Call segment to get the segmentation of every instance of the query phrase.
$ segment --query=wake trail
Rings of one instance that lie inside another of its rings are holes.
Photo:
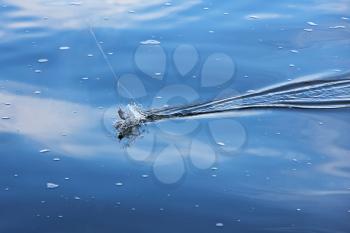
[[[326,80],[312,80],[283,84],[276,86],[266,88],[246,94],[215,100],[178,106],[147,110],[145,111],[135,105],[128,105],[126,109],[119,109],[118,113],[120,120],[116,122],[115,126],[119,133],[118,137],[121,139],[125,137],[130,138],[137,137],[140,133],[140,127],[146,123],[161,120],[175,118],[190,118],[195,116],[211,114],[219,114],[224,112],[239,111],[250,109],[264,109],[287,108],[291,109],[295,108],[302,109],[325,109],[350,108],[350,79],[346,78],[338,79],[332,79]]]

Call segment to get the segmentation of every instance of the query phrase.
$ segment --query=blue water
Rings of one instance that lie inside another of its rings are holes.
[[[322,79],[347,74],[350,70],[350,0],[318,1],[195,1],[110,1],[84,0],[80,1],[0,0],[0,232],[28,233],[45,232],[248,232],[324,232],[345,233],[350,231],[350,136],[349,109],[311,110],[282,109],[252,110],[224,115],[154,122],[146,127],[141,137],[127,145],[117,139],[113,126],[119,106],[135,103],[144,109],[174,105],[244,94],[269,86],[306,79]]]

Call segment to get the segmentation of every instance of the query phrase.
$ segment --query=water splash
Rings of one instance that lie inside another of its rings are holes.
[[[231,111],[240,111],[250,109],[265,109],[269,108],[274,109],[278,108],[299,109],[323,109],[350,108],[350,79],[346,78],[338,79],[333,78],[326,80],[309,80],[289,83],[263,89],[250,93],[217,100],[178,106],[147,110],[142,110],[142,108],[136,105],[129,105],[124,109],[119,109],[118,114],[120,119],[116,122],[115,127],[118,131],[118,139],[129,138],[134,138],[142,133],[141,126],[151,122],[173,118],[189,118],[200,115],[214,114],[218,114]]]

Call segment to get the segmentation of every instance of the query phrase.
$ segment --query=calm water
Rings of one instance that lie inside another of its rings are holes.
[[[233,114],[192,119],[163,121],[144,128],[143,136],[130,143],[118,142],[112,125],[115,120],[117,107],[137,102],[143,109],[242,94],[268,86],[303,79],[321,79],[325,77],[342,75],[350,70],[350,0],[290,1],[195,1],[87,0],[78,1],[50,0],[0,0],[0,232],[28,233],[113,232],[323,232],[345,233],[350,231],[350,110],[275,110],[245,111]]]

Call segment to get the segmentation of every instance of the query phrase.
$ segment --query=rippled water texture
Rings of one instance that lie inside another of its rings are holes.
[[[0,232],[29,233],[86,232],[269,232],[346,233],[350,231],[350,136],[349,109],[253,109],[215,116],[157,121],[142,129],[142,136],[126,145],[118,140],[114,126],[118,108],[129,104],[145,109],[154,109],[248,95],[267,87],[304,80],[327,80],[330,76],[335,82],[350,71],[350,0],[262,1],[167,1],[115,0],[49,1],[0,0]],[[327,97],[334,97],[335,89],[328,89]],[[349,95],[348,88],[338,92],[343,96]],[[317,91],[311,93],[314,99],[321,95]],[[308,101],[309,95],[301,96]],[[264,101],[270,97],[258,99]]]

